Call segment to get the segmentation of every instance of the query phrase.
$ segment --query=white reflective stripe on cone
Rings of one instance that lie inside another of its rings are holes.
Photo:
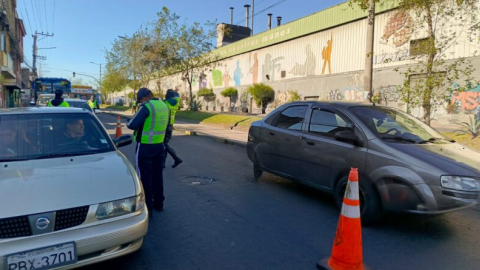
[[[341,210],[342,215],[348,218],[360,218],[360,207],[358,206],[351,206],[344,203],[342,207],[342,212]]]
[[[347,185],[346,191],[345,194],[345,198],[352,200],[359,200],[359,186],[358,181],[354,181],[350,182],[350,180]]]

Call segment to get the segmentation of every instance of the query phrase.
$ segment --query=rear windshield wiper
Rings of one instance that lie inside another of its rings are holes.
[[[421,142],[411,139],[404,138],[402,137],[396,136],[394,137],[383,137],[380,139],[386,140],[390,140],[406,142],[415,143],[423,143],[420,141]]]

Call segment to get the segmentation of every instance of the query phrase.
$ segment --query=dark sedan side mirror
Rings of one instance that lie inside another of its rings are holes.
[[[117,147],[121,147],[126,146],[132,144],[133,140],[133,136],[131,135],[123,135],[119,137],[114,139],[114,142]]]
[[[343,142],[353,144],[353,145],[362,146],[362,144],[360,140],[357,135],[354,134],[353,130],[343,130],[345,131],[341,131],[335,134],[335,140]]]

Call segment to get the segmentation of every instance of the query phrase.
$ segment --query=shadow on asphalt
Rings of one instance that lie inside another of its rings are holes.
[[[454,218],[448,214],[438,215],[428,215],[397,213],[385,213],[377,223],[367,226],[362,227],[367,230],[382,231],[386,233],[398,233],[438,239],[447,239],[454,234],[451,234],[452,228],[449,219]],[[259,181],[260,184],[273,185],[295,195],[306,197],[319,203],[324,207],[330,208],[339,213],[332,195],[326,192],[277,176],[267,173],[265,173]]]

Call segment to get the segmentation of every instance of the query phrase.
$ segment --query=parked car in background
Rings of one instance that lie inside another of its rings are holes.
[[[258,180],[264,171],[297,181],[333,194],[337,205],[341,206],[347,183],[347,177],[351,167],[358,167],[360,175],[360,196],[362,221],[368,223],[376,221],[383,211],[394,211],[439,214],[475,205],[480,195],[480,154],[444,137],[438,132],[417,119],[399,110],[388,107],[352,103],[296,102],[282,106],[260,121],[253,123],[249,131],[247,149],[248,157],[253,163],[254,176]]]
[[[0,270],[9,269],[60,269],[82,266],[132,253],[141,247],[148,228],[148,212],[145,206],[142,186],[133,167],[124,155],[119,152],[117,148],[132,143],[132,135],[125,135],[112,140],[103,126],[91,112],[77,108],[32,108],[0,109]]]
[[[82,108],[87,110],[93,113],[95,112],[95,110],[91,108],[87,102],[88,101],[86,101],[82,99],[64,99],[69,105],[71,107]]]

